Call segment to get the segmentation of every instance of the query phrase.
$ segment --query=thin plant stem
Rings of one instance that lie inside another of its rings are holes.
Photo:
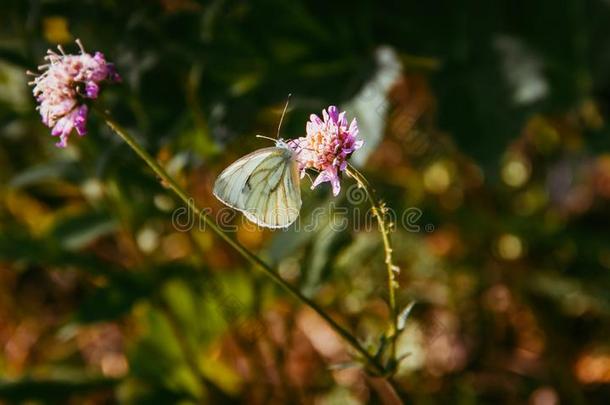
[[[290,294],[313,310],[328,323],[330,327],[361,355],[364,360],[376,373],[385,374],[385,369],[360,343],[354,336],[335,321],[320,307],[313,301],[305,296],[297,289],[285,281],[273,269],[257,256],[236,240],[231,237],[215,224],[211,218],[195,205],[193,200],[139,143],[106,112],[96,108],[97,112],[102,116],[109,128],[123,139],[148,165],[155,173],[187,206],[198,217],[203,220],[208,227],[250,263],[261,270],[274,281]]]
[[[398,314],[396,302],[396,290],[399,285],[396,276],[400,268],[393,264],[392,253],[393,251],[390,238],[390,225],[386,223],[385,218],[386,206],[375,196],[375,191],[363,174],[349,163],[345,172],[356,181],[357,185],[364,190],[370,203],[373,214],[377,219],[378,227],[383,241],[388,287],[390,314],[391,319],[389,331],[391,356],[389,357],[393,363],[396,359],[396,340],[398,332]]]

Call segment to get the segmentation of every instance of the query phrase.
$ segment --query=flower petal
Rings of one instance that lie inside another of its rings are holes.
[[[322,125],[323,123],[323,121],[315,114],[311,114],[310,117],[310,121],[315,124],[318,125]]]
[[[90,98],[94,99],[98,97],[100,86],[93,81],[88,81],[85,87],[85,93],[88,98]]]
[[[354,118],[351,123],[348,131],[353,137],[357,137],[359,130],[356,118]]]
[[[82,105],[78,110],[74,118],[74,126],[79,136],[82,136],[86,134],[86,123],[88,111],[88,107],[86,105]]]
[[[330,165],[326,170],[320,172],[312,184],[311,189],[313,189],[319,185],[325,182],[330,182],[332,186],[333,194],[335,196],[339,195],[340,189],[340,180],[335,167]]]
[[[343,127],[347,127],[347,119],[345,118],[346,112],[344,111],[340,113],[337,119],[337,122],[339,126]]]
[[[331,106],[328,107],[328,114],[332,122],[337,123],[339,114],[338,110],[336,106],[331,105]]]

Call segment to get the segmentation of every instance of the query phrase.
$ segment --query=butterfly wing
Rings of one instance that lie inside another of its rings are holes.
[[[237,160],[220,174],[215,183],[213,192],[216,197],[229,206],[240,211],[250,220],[262,226],[272,228],[285,228],[294,222],[298,216],[301,206],[298,169],[291,150],[284,147],[271,147],[258,150]]]

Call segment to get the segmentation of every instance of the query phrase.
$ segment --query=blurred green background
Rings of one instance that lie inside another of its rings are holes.
[[[58,44],[75,53],[75,37],[116,63],[124,83],[105,89],[100,101],[192,194],[200,206],[222,212],[210,189],[217,174],[237,157],[269,143],[253,136],[258,133],[273,136],[288,92],[293,94],[281,136],[302,137],[308,116],[334,103],[358,119],[366,146],[352,157],[399,218],[393,237],[396,261],[402,267],[399,305],[418,302],[399,342],[399,354],[409,353],[395,378],[414,404],[462,403],[599,404],[610,403],[610,135],[607,121],[610,104],[610,0],[330,2],[152,0],[146,1],[74,1],[2,0],[0,10],[0,398],[7,403],[295,403],[340,404],[381,403],[382,395],[360,367],[337,367],[351,359],[349,348],[317,317],[248,265],[208,230],[181,231],[172,226],[172,214],[181,205],[125,144],[92,115],[86,138],[72,137],[69,148],[60,151],[39,119],[24,71],[40,65],[46,49]],[[327,185],[310,192],[307,179],[303,183],[303,222],[322,209],[325,214],[309,230],[257,231],[243,224],[239,215],[223,218],[236,226],[236,236],[364,341],[375,345],[387,322],[384,262],[376,226],[362,228],[367,206],[345,178],[342,195],[333,199]],[[350,221],[345,232],[334,228],[336,220]]]

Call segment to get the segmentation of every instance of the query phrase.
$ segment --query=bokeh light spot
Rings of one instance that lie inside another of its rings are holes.
[[[523,246],[522,242],[520,238],[512,234],[502,234],[498,240],[497,245],[498,252],[501,258],[508,260],[515,260],[521,257],[523,253]]]

